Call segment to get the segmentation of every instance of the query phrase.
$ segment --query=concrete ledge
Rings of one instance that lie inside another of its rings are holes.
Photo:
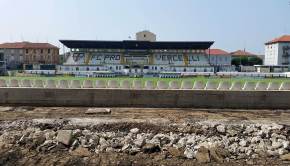
[[[61,89],[27,88],[0,88],[0,104],[5,105],[20,105],[43,106],[63,106],[102,107],[133,107],[178,108],[223,108],[246,109],[290,109],[290,91],[227,91],[205,90],[138,90],[116,89]]]

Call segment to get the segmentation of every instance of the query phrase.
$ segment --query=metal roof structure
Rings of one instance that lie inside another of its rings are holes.
[[[138,50],[159,49],[201,49],[206,50],[204,49],[209,49],[214,42],[212,41],[195,42],[185,41],[160,41],[156,42],[142,41],[133,40],[115,41],[107,41],[79,40],[60,40],[60,42],[68,48],[89,49],[131,49]]]

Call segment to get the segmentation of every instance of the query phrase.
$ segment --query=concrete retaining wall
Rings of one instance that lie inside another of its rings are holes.
[[[20,105],[43,106],[76,106],[93,107],[91,106],[100,107],[131,107],[182,108],[225,108],[248,109],[290,109],[290,91],[233,91],[199,90],[147,90],[115,89],[60,89],[16,88],[0,88],[0,104],[5,105]]]

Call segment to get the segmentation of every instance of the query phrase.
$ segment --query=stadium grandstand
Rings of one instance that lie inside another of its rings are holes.
[[[183,41],[156,41],[156,35],[148,31],[143,31],[136,34],[136,40],[114,41],[97,41],[75,40],[59,40],[65,47],[70,49],[70,53],[66,61],[63,65],[58,66],[58,74],[82,75],[95,77],[102,76],[116,76],[120,75],[133,76],[165,76],[175,77],[184,73],[189,73],[204,72],[202,73],[214,72],[214,67],[210,65],[209,53],[206,51],[211,47],[214,42],[210,41],[201,42]]]

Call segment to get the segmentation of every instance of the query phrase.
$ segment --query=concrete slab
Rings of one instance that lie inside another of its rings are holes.
[[[193,89],[193,85],[192,81],[184,80],[186,81],[182,81],[181,88],[182,89]]]

